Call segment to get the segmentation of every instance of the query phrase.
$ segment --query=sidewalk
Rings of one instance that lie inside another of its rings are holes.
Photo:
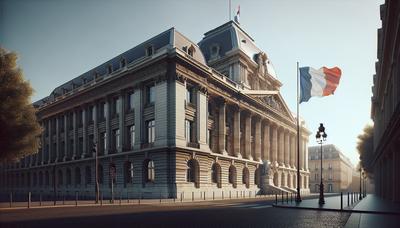
[[[370,212],[368,213],[352,213],[347,222],[345,228],[361,227],[395,227],[400,227],[400,204],[396,204],[378,197],[372,194],[370,194],[356,205],[354,208],[355,211],[359,211]]]
[[[345,226],[346,228],[361,227],[400,227],[400,204],[396,204],[378,197],[372,194],[371,194],[359,201],[357,197],[353,198],[353,204],[351,202],[351,195],[349,199],[349,206],[347,203],[347,194],[343,196],[343,208],[341,211],[341,196],[325,196],[325,204],[321,206],[318,203],[318,199],[306,199],[299,203],[287,201],[281,202],[278,198],[278,203],[273,205],[274,207],[289,208],[331,211],[349,212],[351,214]]]

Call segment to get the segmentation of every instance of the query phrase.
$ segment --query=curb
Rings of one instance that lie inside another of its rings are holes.
[[[308,210],[327,211],[341,212],[356,213],[362,213],[373,214],[392,215],[400,215],[400,212],[393,212],[375,211],[356,210],[348,209],[343,209],[325,208],[316,208],[306,207],[296,206],[282,205],[278,205],[274,203],[274,204],[271,205],[274,207],[281,208],[300,209]]]

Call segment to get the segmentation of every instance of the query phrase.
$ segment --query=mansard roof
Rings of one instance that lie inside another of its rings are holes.
[[[240,25],[233,21],[230,21],[210,31],[205,33],[203,39],[199,43],[200,48],[202,51],[207,62],[208,63],[213,60],[212,57],[212,49],[215,45],[219,48],[219,56],[222,58],[234,50],[240,50],[244,53],[255,63],[257,63],[257,59],[259,54],[264,52],[255,44],[254,39],[240,27]],[[272,76],[276,78],[276,73],[272,64],[269,58],[267,58],[266,63],[268,73]]]
[[[189,49],[193,49],[193,59],[205,65],[206,65],[205,59],[200,49],[197,44],[191,41],[180,33],[175,28],[171,28],[157,35],[142,43],[96,67],[69,81],[55,88],[50,95],[32,104],[37,107],[46,103],[54,101],[56,97],[60,96],[73,90],[74,89],[79,87],[94,80],[96,76],[106,76],[104,77],[112,76],[112,72],[118,71],[124,68],[121,61],[124,61],[125,66],[138,63],[151,57],[148,56],[147,49],[152,47],[154,57],[161,52],[171,50],[175,48],[188,52]],[[107,71],[111,68],[111,73]]]

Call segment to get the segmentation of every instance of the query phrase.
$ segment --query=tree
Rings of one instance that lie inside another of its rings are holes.
[[[373,152],[374,148],[373,147],[373,143],[374,129],[373,125],[365,125],[367,126],[363,129],[363,133],[358,136],[357,149],[360,155],[360,161],[361,167],[365,170],[368,175],[372,175],[373,171],[370,165],[368,164],[370,163],[374,153]]]
[[[17,55],[0,47],[0,161],[6,161],[17,160],[29,154],[37,153],[39,145],[39,136],[42,130],[36,118],[35,109],[31,103],[30,98],[33,93],[33,90],[29,82],[24,79],[22,71],[17,65]]]

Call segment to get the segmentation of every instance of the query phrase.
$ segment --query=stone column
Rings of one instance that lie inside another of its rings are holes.
[[[290,167],[290,146],[289,133],[286,129],[285,131],[284,136],[284,143],[285,159],[285,163],[286,167]]]
[[[97,127],[98,121],[97,104],[96,100],[93,104],[92,116],[93,120],[93,138],[94,142],[98,145],[97,146],[99,145],[98,130],[98,125]]]
[[[254,138],[255,144],[255,160],[257,161],[261,161],[261,119],[258,118],[256,121],[255,126],[255,140]]]
[[[123,91],[121,91],[119,97],[120,103],[118,120],[119,120],[119,133],[120,131],[119,144],[118,153],[121,153],[125,147],[125,131],[126,131],[124,123],[125,119],[125,96]]]
[[[78,142],[77,137],[77,114],[75,109],[73,112],[73,151],[72,160],[77,159],[76,157],[77,147],[77,140]]]
[[[277,126],[275,125],[274,125],[270,127],[272,127],[272,132],[271,149],[272,155],[271,157],[272,163],[277,164],[278,162],[278,135]]]
[[[104,153],[105,155],[109,153],[111,146],[111,137],[112,139],[111,130],[111,119],[110,106],[110,102],[109,97],[106,97],[106,99],[104,107],[106,115],[105,126],[106,124],[106,147]]]
[[[55,160],[56,162],[59,161],[60,155],[59,155],[60,139],[60,126],[58,125],[60,125],[59,121],[60,123],[60,118],[58,115],[56,118],[56,149]]]
[[[247,114],[245,120],[245,158],[250,159],[252,159],[251,152],[251,114]]]
[[[308,149],[307,140],[305,137],[304,141],[305,155],[305,163],[304,167],[305,165],[305,170],[308,171],[309,171],[308,162],[309,158],[308,157]]]
[[[137,150],[141,148],[142,140],[143,137],[142,136],[143,132],[142,127],[144,125],[142,119],[142,107],[143,109],[142,100],[143,92],[141,88],[140,87],[136,87],[134,93],[134,105],[135,125],[135,139],[134,150]]]
[[[52,123],[51,119],[49,119],[47,120],[48,124],[48,130],[49,128],[48,137],[48,152],[47,150],[48,159],[47,163],[50,164],[51,162],[51,157],[53,150],[52,152],[53,147],[52,142],[53,141],[52,138],[52,133],[53,135],[52,128]]]
[[[196,105],[196,117],[197,137],[199,145],[201,150],[206,151],[210,151],[210,148],[207,143],[208,120],[208,110],[207,112],[208,104],[207,97],[205,88],[200,88],[197,90]]]
[[[82,113],[82,128],[83,142],[83,146],[82,151],[81,158],[85,158],[85,157],[87,153],[87,122],[86,111],[87,107],[85,106],[83,106]]]
[[[219,107],[218,122],[218,133],[219,139],[218,137],[219,147],[219,153],[223,154],[227,154],[227,152],[225,147],[225,143],[226,137],[225,139],[226,133],[226,106],[225,101],[220,101]]]
[[[234,110],[234,114],[233,119],[234,123],[233,124],[233,135],[234,139],[233,142],[234,152],[234,156],[239,157],[241,157],[240,150],[241,149],[240,146],[240,110],[237,106]]]
[[[284,146],[284,130],[285,129],[281,128],[279,130],[278,138],[279,136],[278,149],[278,162],[280,166],[284,166],[284,153],[285,155]]]
[[[300,169],[303,170],[304,170],[304,150],[302,137],[300,135],[300,147],[299,145],[300,151]]]
[[[62,159],[64,160],[62,161],[66,161],[68,152],[68,144],[69,146],[68,135],[69,130],[68,127],[68,113],[64,113],[64,154]]]
[[[291,149],[290,154],[291,154],[290,158],[290,162],[291,168],[295,168],[297,164],[296,164],[295,160],[296,162],[297,151],[296,140],[296,136],[295,134],[291,134],[290,138],[291,140]]]
[[[263,150],[264,155],[264,159],[269,161],[271,160],[270,155],[270,127],[268,123],[265,123],[264,128],[264,136],[263,140],[264,144],[264,152]]]

